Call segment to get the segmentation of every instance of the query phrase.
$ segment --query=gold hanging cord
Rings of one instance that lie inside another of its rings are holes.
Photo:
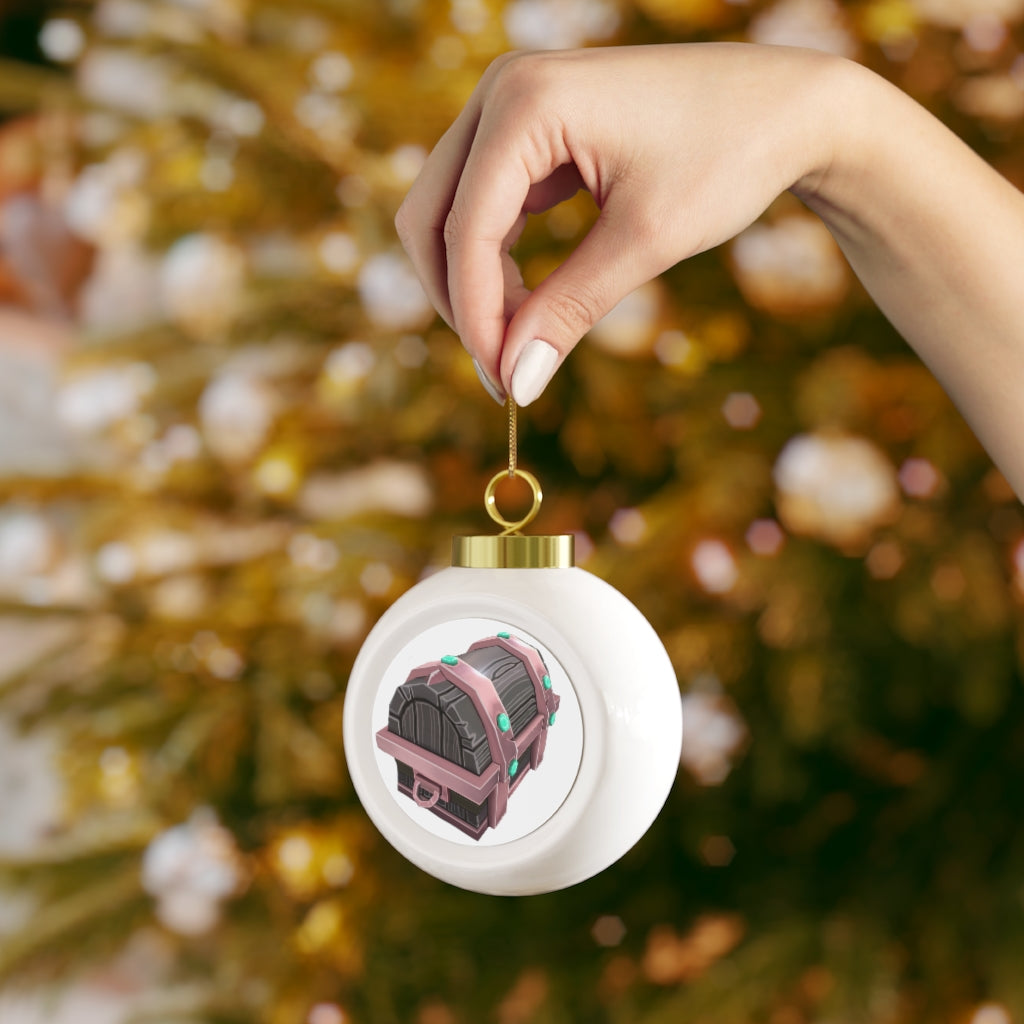
[[[509,450],[509,466],[495,474],[485,489],[485,507],[492,520],[502,527],[502,532],[495,536],[457,536],[452,538],[452,567],[479,569],[560,569],[574,567],[574,538],[572,534],[546,536],[522,535],[519,531],[535,518],[540,508],[543,496],[539,482],[534,475],[518,467],[517,438],[517,408],[510,396],[507,401]],[[495,492],[499,483],[516,477],[523,479],[532,491],[533,501],[530,510],[519,520],[507,520],[497,509]]]
[[[517,535],[521,529],[530,523],[538,514],[543,498],[541,487],[536,477],[527,471],[518,468],[517,435],[517,406],[510,395],[505,402],[508,414],[509,462],[507,471],[503,470],[494,475],[486,487],[484,498],[486,510],[491,519],[504,528],[500,536]],[[503,517],[497,507],[495,492],[498,484],[503,478],[512,479],[516,477],[523,479],[531,489],[533,496],[532,506],[520,520],[509,520]]]
[[[508,475],[511,480],[516,475],[517,461],[517,406],[510,394],[506,400],[506,406],[508,413],[509,464],[508,469]]]

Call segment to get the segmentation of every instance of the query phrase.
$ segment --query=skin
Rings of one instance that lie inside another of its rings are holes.
[[[943,384],[1020,498],[1024,490],[1024,197],[923,108],[878,76],[849,61],[815,51],[745,44],[714,43],[507,54],[490,65],[461,114],[437,144],[398,212],[395,226],[432,302],[500,392],[510,390],[517,362],[531,339],[541,338],[557,350],[558,366],[591,326],[629,292],[683,259],[723,243],[751,224],[779,194],[789,189],[821,217],[880,308]],[[529,214],[549,209],[581,188],[589,189],[601,212],[594,226],[571,256],[531,293],[509,253]]]

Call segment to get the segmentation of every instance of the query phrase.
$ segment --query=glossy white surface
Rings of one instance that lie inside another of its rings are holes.
[[[604,869],[625,854],[651,825],[669,793],[679,764],[682,730],[680,695],[672,666],[656,633],[639,611],[619,592],[583,569],[481,569],[447,568],[419,583],[399,599],[375,625],[359,654],[349,681],[344,718],[344,742],[351,778],[370,817],[391,844],[418,867],[456,886],[497,895],[523,895],[555,890],[575,884]],[[471,847],[439,837],[416,825],[397,805],[378,769],[374,754],[373,705],[385,670],[409,638],[452,618],[494,618],[535,637],[554,654],[567,673],[578,698],[583,725],[583,754],[576,780],[562,805],[531,834],[501,845]]]

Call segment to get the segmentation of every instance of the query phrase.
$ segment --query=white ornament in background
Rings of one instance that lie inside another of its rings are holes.
[[[359,126],[359,115],[356,107],[347,100],[334,94],[311,91],[299,98],[295,105],[295,113],[297,120],[331,146],[341,146],[352,141]]]
[[[683,714],[686,725],[686,741],[682,749],[681,762],[700,784],[706,786],[720,785],[731,772],[734,758],[745,743],[748,733],[746,725],[729,700],[718,694],[698,691],[685,694],[682,699]]]
[[[0,506],[0,578],[6,582],[12,579],[42,574],[55,565],[60,547],[59,539],[52,525],[41,515],[34,512],[14,510],[6,511]]]
[[[698,581],[704,590],[713,594],[723,594],[732,590],[739,578],[739,570],[732,552],[725,543],[717,539],[703,539],[696,544],[691,555],[691,565]]]
[[[648,535],[649,525],[646,518],[641,510],[634,508],[623,508],[615,511],[608,521],[608,530],[617,543],[625,547],[635,547],[640,545]]]
[[[246,26],[248,0],[168,0],[168,3],[181,8],[193,18],[198,20],[214,33],[229,41],[238,42],[241,38]]]
[[[266,521],[250,526],[240,526],[210,519],[195,522],[187,534],[170,528],[140,529],[126,538],[109,541],[101,546],[95,556],[95,569],[104,581],[116,585],[129,583],[138,578],[156,578],[205,567],[231,565],[254,560],[284,547],[291,532],[287,525],[280,522]]]
[[[56,763],[59,746],[55,734],[38,730],[28,734],[21,734],[6,717],[0,715],[0,857],[30,857],[33,851],[60,822],[64,792]]]
[[[219,920],[222,903],[238,890],[242,880],[238,852],[232,834],[220,825],[214,812],[206,807],[195,810],[187,822],[164,831],[151,842],[144,853],[142,865],[142,886],[157,902],[156,915],[169,929],[183,935],[201,935],[212,929]]]
[[[165,254],[160,273],[161,304],[166,315],[186,330],[205,337],[214,336],[228,328],[242,308],[246,269],[245,256],[237,246],[214,234],[208,233],[194,233],[178,239]]]
[[[337,1004],[318,1003],[311,1008],[304,1024],[347,1024],[347,1017]]]
[[[588,340],[610,354],[624,357],[646,355],[652,350],[656,340],[655,329],[663,298],[661,285],[656,281],[650,281],[628,294],[595,324],[588,335]]]
[[[958,109],[971,117],[1013,123],[1024,117],[1024,92],[1018,77],[1011,74],[993,74],[989,75],[975,75],[965,79],[956,89],[953,98]]]
[[[0,992],[0,1020],[5,1024],[129,1024],[140,1019],[158,1020],[163,1024],[183,1024],[192,1017],[190,1011],[208,998],[208,987],[200,983],[168,982],[173,971],[175,953],[172,939],[149,926],[136,932],[115,958],[85,972],[76,972],[74,979],[60,978],[53,985],[27,989],[10,987]]]
[[[137,412],[144,397],[150,394],[155,384],[155,371],[148,363],[132,363],[86,371],[70,379],[57,395],[57,415],[60,421],[71,429],[85,433],[96,433]]]
[[[481,33],[488,25],[490,21],[490,13],[482,0],[451,0],[450,19],[454,28],[463,35],[475,35]]]
[[[289,558],[295,566],[312,572],[327,572],[335,568],[339,560],[339,549],[333,541],[305,532],[300,532],[293,535],[288,544]]]
[[[208,108],[206,116],[212,127],[220,128],[236,136],[246,138],[257,137],[263,129],[266,119],[262,108],[254,101],[228,93],[220,93]]]
[[[420,464],[383,460],[360,468],[334,474],[320,473],[310,478],[302,488],[297,501],[299,511],[312,520],[337,520],[372,513],[419,517],[426,516],[433,504],[433,492],[429,476]]]
[[[93,12],[92,20],[97,34],[118,40],[132,40],[150,36],[176,44],[194,45],[202,42],[202,30],[195,17],[188,12],[164,3],[154,3],[149,0],[100,0]]]
[[[925,21],[951,28],[965,28],[974,18],[998,19],[1012,25],[1024,18],[1024,0],[911,0],[911,6]]]
[[[36,606],[55,604],[83,607],[91,604],[96,594],[84,556],[70,548],[55,516],[51,517],[36,511],[9,505],[6,509],[0,506],[0,598]],[[13,645],[16,649],[26,643],[26,637],[17,635],[12,638],[0,638],[0,644]],[[0,680],[3,674],[3,660],[0,658]]]
[[[270,380],[303,372],[307,368],[308,351],[301,336],[297,337],[282,333],[260,343],[248,345],[235,349],[219,369],[219,374],[225,377],[236,374]]]
[[[148,208],[140,190],[148,168],[148,162],[143,152],[135,147],[126,146],[113,152],[105,161],[88,165],[79,173],[64,201],[64,215],[70,229],[81,238],[100,247],[135,240],[144,231],[148,221]]]
[[[849,282],[848,267],[832,235],[818,218],[800,214],[782,217],[773,223],[756,222],[734,239],[731,249],[738,284],[749,302],[760,308],[805,311],[831,307],[845,296]]]
[[[336,51],[326,51],[317,55],[310,65],[309,74],[310,80],[315,89],[325,92],[339,92],[348,88],[352,81],[354,74],[354,70],[350,59],[343,53]]]
[[[200,561],[201,552],[199,539],[194,532],[170,529],[156,529],[141,536],[136,543],[136,552],[138,572],[145,577],[158,577],[190,570]]]
[[[0,439],[0,474],[11,476],[41,477],[65,475],[86,462],[86,445],[58,419],[55,413],[60,385],[59,361],[61,352],[71,343],[72,335],[27,313],[8,308],[0,312]]]
[[[170,427],[163,436],[150,442],[140,455],[139,464],[145,471],[159,477],[166,473],[178,463],[192,461],[198,458],[202,451],[202,439],[198,431],[189,424],[177,424]]]
[[[410,263],[403,254],[389,252],[376,255],[367,260],[358,276],[358,289],[361,301],[368,317],[378,327],[397,331],[421,329],[429,324],[434,316],[434,310],[421,285]]]
[[[120,541],[111,541],[101,546],[96,555],[95,563],[98,574],[105,581],[115,585],[124,584],[132,581],[135,577],[138,569],[136,556],[132,547],[127,543]]]
[[[46,990],[39,992],[9,991],[0,993],[0,1019],[5,1024],[128,1024],[132,1010],[132,999],[123,994],[95,987],[77,986],[70,988],[63,988],[57,992]]]
[[[391,589],[394,582],[394,573],[388,565],[382,562],[371,562],[364,567],[359,577],[359,581],[362,588],[367,595],[373,597],[384,597]]]
[[[969,1024],[1013,1024],[1013,1020],[1007,1008],[997,1003],[985,1003],[979,1006],[971,1018]]]
[[[395,148],[390,155],[389,160],[390,169],[395,178],[402,184],[411,185],[421,170],[428,156],[427,150],[422,146],[414,144],[404,144]]]
[[[212,126],[245,136],[257,135],[264,122],[264,116],[258,104],[226,90],[201,77],[190,75],[185,67],[176,64],[167,58],[143,53],[124,47],[105,45],[89,49],[75,67],[79,93],[98,107],[148,120],[155,120],[177,116],[202,119]],[[149,25],[155,34],[183,45],[202,41],[194,19],[181,12],[174,12],[168,8],[157,8]],[[123,36],[130,39],[131,35],[126,31]]]
[[[618,6],[606,0],[515,0],[504,10],[503,23],[510,42],[515,48],[532,49],[565,49],[579,47],[589,41],[599,41],[611,37],[620,25]]]
[[[368,377],[376,365],[377,359],[374,349],[363,341],[350,341],[332,350],[324,362],[323,373],[332,383],[344,387],[360,383]]]
[[[76,66],[77,90],[83,98],[99,106],[105,106],[149,120],[155,120],[173,114],[173,99],[175,84],[175,68],[165,59],[111,46],[99,46],[88,51]]]
[[[331,231],[326,233],[320,241],[317,250],[320,260],[327,269],[333,273],[345,276],[355,270],[359,263],[360,255],[358,243],[349,233],[341,231]]]
[[[79,293],[79,320],[86,330],[112,334],[138,330],[157,323],[161,318],[159,279],[159,259],[134,242],[106,246],[99,249],[90,275]]]
[[[881,449],[865,438],[845,435],[803,434],[791,438],[778,457],[773,470],[779,514],[787,528],[841,545],[860,542],[875,528],[893,520],[900,507],[900,491],[896,470]]]
[[[153,26],[152,5],[142,0],[99,0],[93,10],[92,18],[93,24],[98,33],[110,38],[127,39],[135,39],[144,36]]]
[[[964,39],[973,50],[980,53],[993,54],[1001,49],[1007,38],[1008,28],[1005,22],[998,16],[991,12],[980,12],[971,17],[963,27]]]
[[[39,45],[44,55],[54,62],[63,63],[70,63],[79,57],[83,50],[86,42],[85,34],[78,22],[69,18],[52,18],[45,22],[39,34]]]
[[[749,37],[752,42],[810,48],[854,59],[858,49],[855,35],[850,31],[844,11],[835,0],[780,0],[775,4],[755,17],[750,26]]]
[[[194,622],[197,616],[204,614],[210,600],[210,590],[205,579],[201,576],[175,576],[162,581],[155,585],[149,595],[149,606],[155,616],[170,620]]]
[[[228,462],[242,462],[253,458],[261,449],[270,431],[279,407],[279,398],[269,383],[255,374],[236,372],[217,375],[207,385],[199,401],[199,417],[203,435],[210,450],[218,457]]]
[[[351,643],[365,635],[368,625],[366,610],[361,603],[353,599],[342,599],[331,605],[325,631],[332,640],[341,643]]]

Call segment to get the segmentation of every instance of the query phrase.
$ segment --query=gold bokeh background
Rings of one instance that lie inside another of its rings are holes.
[[[521,421],[520,461],[544,481],[543,533],[575,532],[582,565],[619,587],[655,624],[677,668],[687,726],[680,777],[654,828],[618,865],[568,892],[512,901],[456,891],[408,866],[369,826],[346,777],[340,725],[348,670],[374,619],[446,554],[451,534],[486,530],[481,494],[506,457],[505,417],[481,390],[467,354],[428,306],[394,235],[393,215],[424,158],[493,58],[508,48],[731,39],[816,46],[865,63],[922,102],[1018,186],[1024,183],[1024,6],[1014,0],[639,0],[104,0],[28,12],[39,48],[12,49],[0,70],[1,359],[0,407],[0,741],[0,1020],[341,1024],[494,1022],[1000,1024],[1024,1019],[1024,840],[1022,836],[1024,524],[1017,501],[936,383],[867,299],[824,227],[789,195],[733,242],[677,266],[624,301],[592,332]],[[528,280],[537,282],[583,237],[594,211],[582,196],[531,222],[517,251]]]

